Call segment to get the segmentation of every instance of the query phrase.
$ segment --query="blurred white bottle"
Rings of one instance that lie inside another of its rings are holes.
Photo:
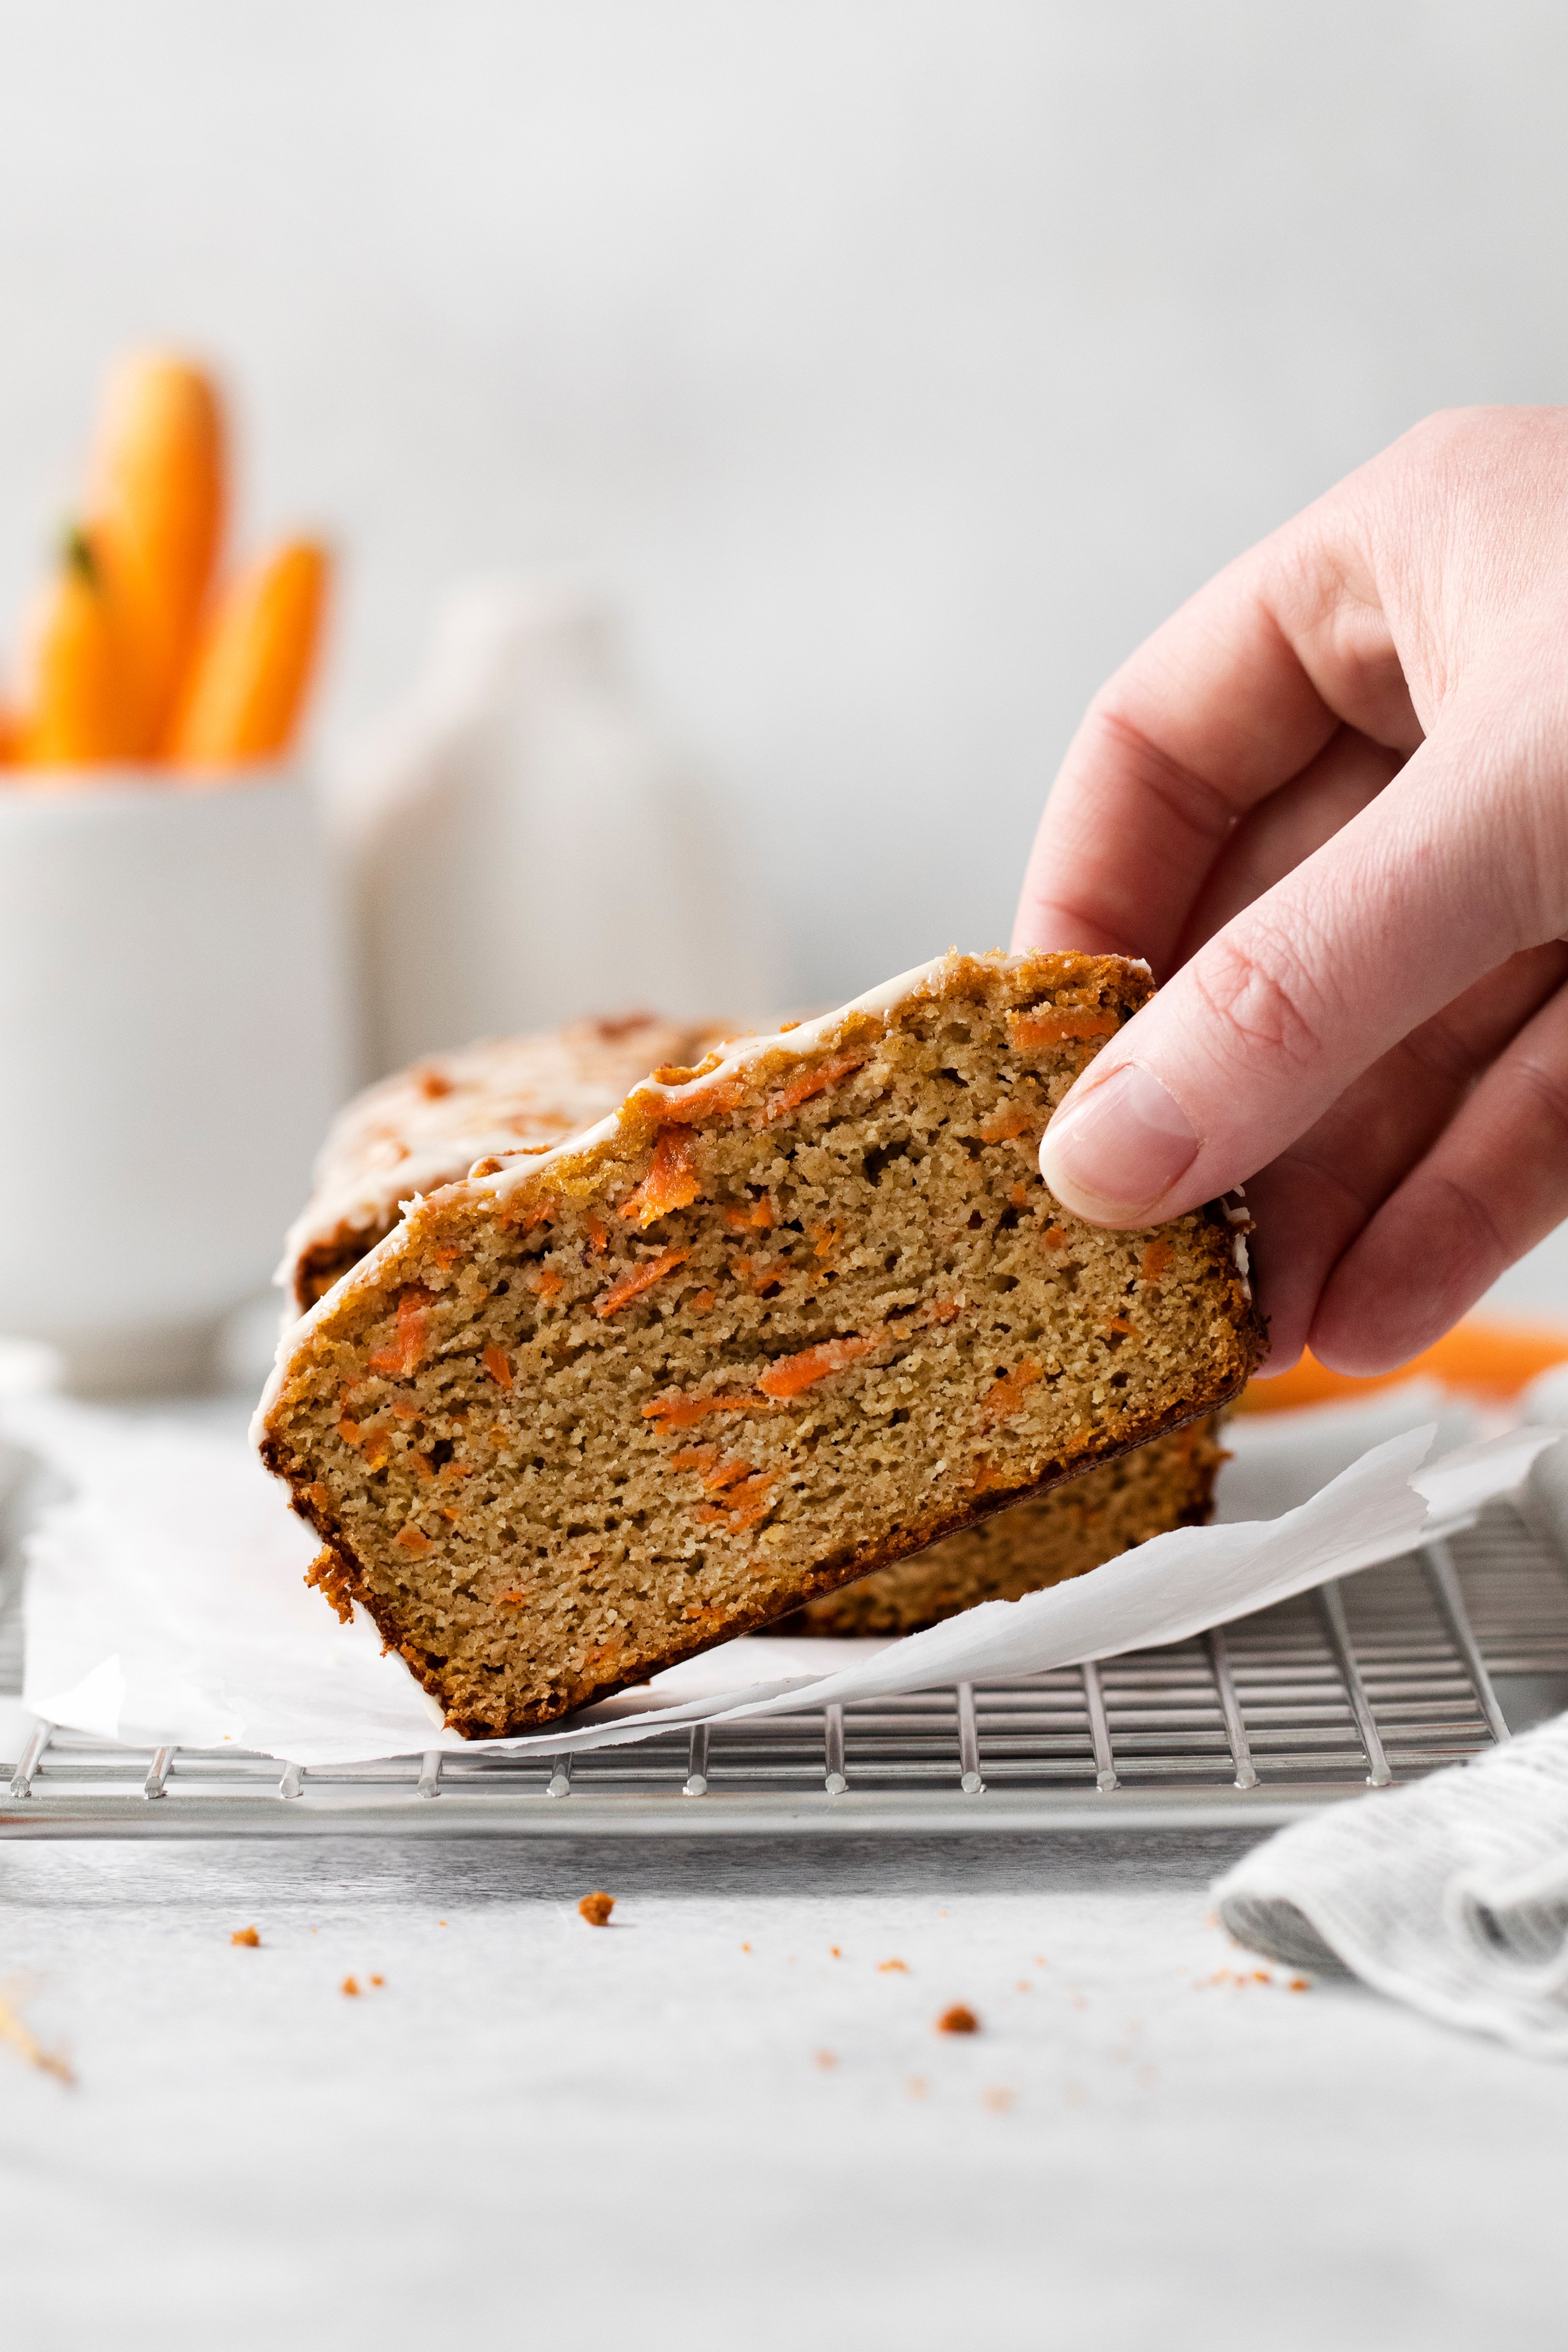
[[[645,1004],[678,1016],[748,1015],[779,1001],[773,929],[754,878],[745,875],[712,793],[645,713],[628,678],[611,612],[587,591],[558,582],[500,581],[455,592],[440,613],[427,660],[409,696],[340,767],[333,799],[353,896],[369,1071],[371,1075],[477,1036],[519,1031],[589,1013]]]

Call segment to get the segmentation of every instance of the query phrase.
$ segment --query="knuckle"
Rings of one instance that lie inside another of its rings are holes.
[[[1265,1061],[1305,1071],[1321,1058],[1323,1044],[1322,1013],[1298,953],[1275,935],[1257,930],[1247,940],[1220,936],[1193,962],[1193,982],[1213,1021],[1239,1051],[1229,1056],[1248,1062]]]

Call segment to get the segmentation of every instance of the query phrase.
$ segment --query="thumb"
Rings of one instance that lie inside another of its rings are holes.
[[[1095,1223],[1137,1227],[1174,1218],[1250,1177],[1305,1132],[1371,1063],[1521,946],[1557,928],[1552,910],[1521,911],[1507,823],[1469,821],[1429,742],[1371,807],[1208,942],[1104,1049],[1059,1106],[1041,1139],[1040,1166],[1048,1187],[1068,1210]]]

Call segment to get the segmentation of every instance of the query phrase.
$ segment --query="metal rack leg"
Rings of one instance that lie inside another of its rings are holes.
[[[1422,1559],[1453,1643],[1466,1667],[1483,1714],[1495,1740],[1501,1745],[1511,1738],[1469,1620],[1458,1575],[1448,1543],[1440,1539],[1425,1548]]]
[[[574,1759],[570,1753],[558,1755],[552,1759],[550,1777],[547,1785],[547,1795],[552,1798],[565,1798],[570,1794],[572,1770]]]
[[[825,1790],[830,1796],[844,1794],[848,1786],[845,1764],[843,1711],[841,1706],[831,1704],[824,1708],[824,1737]]]
[[[691,1797],[700,1797],[707,1794],[707,1774],[709,1727],[705,1722],[692,1727],[688,1747],[688,1769],[682,1794]]]
[[[143,1784],[143,1797],[148,1800],[160,1800],[164,1797],[166,1780],[176,1751],[172,1745],[163,1745],[156,1750]]]
[[[48,1721],[41,1721],[35,1727],[9,1783],[9,1794],[13,1799],[23,1800],[32,1797],[32,1782],[56,1727]]]
[[[959,1754],[961,1773],[960,1789],[966,1796],[984,1793],[985,1782],[980,1772],[974,1685],[964,1680],[956,1685]]]
[[[1101,1793],[1109,1794],[1117,1788],[1118,1782],[1098,1665],[1086,1661],[1080,1668],[1087,1705],[1096,1771],[1096,1786]]]
[[[1215,1628],[1205,1636],[1235,1770],[1234,1785],[1240,1790],[1257,1789],[1260,1779],[1251,1759],[1249,1743],[1235,1684],[1226,1636],[1222,1629]]]
[[[423,1799],[434,1800],[439,1796],[444,1757],[443,1751],[426,1751],[423,1754],[417,1785],[417,1793]]]
[[[1393,1777],[1352,1645],[1339,1580],[1317,1588],[1317,1601],[1369,1765],[1368,1784],[1374,1787],[1391,1786]]]

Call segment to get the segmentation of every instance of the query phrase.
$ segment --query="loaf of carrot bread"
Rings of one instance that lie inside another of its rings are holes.
[[[1010,1599],[1070,1580],[1175,1527],[1205,1524],[1211,1511],[1215,1475],[1224,1457],[1211,1415],[1156,1438],[1058,1486],[1037,1500],[1025,1501],[959,1531],[914,1556],[810,1601],[775,1630],[788,1633],[829,1636],[890,1636],[916,1632],[989,1599]]]
[[[656,1074],[597,1129],[426,1196],[286,1337],[256,1422],[259,1447],[325,1545],[311,1578],[345,1617],[359,1601],[458,1730],[476,1736],[532,1728],[731,1635],[757,1627],[1217,1409],[1251,1373],[1261,1341],[1234,1214],[1213,1203],[1154,1232],[1108,1233],[1063,1213],[1039,1179],[1036,1147],[1049,1113],[1099,1046],[1151,992],[1145,968],[1114,958],[953,954],[819,1020]]]
[[[480,1042],[457,1052],[434,1055],[366,1089],[334,1121],[318,1160],[311,1197],[287,1236],[278,1276],[297,1314],[303,1314],[396,1224],[409,1199],[462,1179],[479,1158],[542,1150],[607,1116],[655,1066],[696,1059],[725,1034],[716,1024],[699,1029],[636,1011],[615,1019],[585,1019],[554,1031]]]

